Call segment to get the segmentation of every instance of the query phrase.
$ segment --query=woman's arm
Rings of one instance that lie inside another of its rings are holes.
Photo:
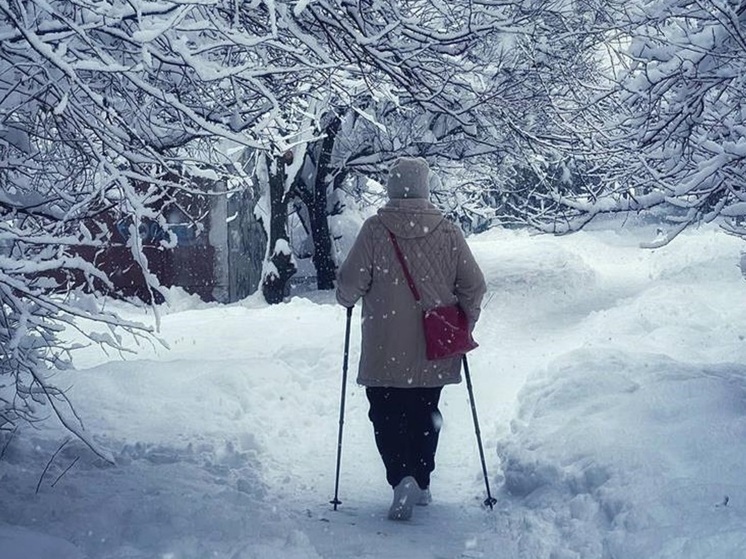
[[[457,246],[456,252],[458,256],[455,287],[454,292],[458,299],[460,305],[466,314],[472,327],[477,323],[481,310],[481,303],[486,291],[486,285],[484,277],[462,233],[458,228],[454,226]]]
[[[340,267],[337,274],[336,293],[337,302],[346,307],[352,307],[364,295],[368,292],[372,279],[373,254],[371,238],[371,231],[369,221],[365,221],[347,257]]]

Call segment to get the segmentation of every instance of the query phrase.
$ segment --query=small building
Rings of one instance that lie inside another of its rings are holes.
[[[164,210],[169,231],[176,237],[176,245],[170,248],[169,235],[156,221],[147,221],[140,224],[138,230],[148,268],[163,287],[178,286],[206,301],[231,302],[247,297],[258,289],[267,242],[264,228],[253,213],[257,197],[249,188],[237,191],[181,198]],[[140,266],[133,255],[130,240],[132,224],[131,218],[117,219],[114,215],[105,220],[111,232],[110,245],[103,249],[81,251],[84,257],[106,273],[114,284],[116,292],[126,297],[137,297],[149,303],[152,298]],[[156,302],[161,298],[155,293]]]

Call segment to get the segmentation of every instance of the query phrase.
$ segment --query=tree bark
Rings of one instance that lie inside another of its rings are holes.
[[[328,220],[328,201],[327,196],[330,183],[333,179],[330,163],[332,151],[342,122],[338,116],[334,116],[326,127],[318,158],[312,196],[307,204],[312,238],[314,247],[313,261],[317,275],[317,289],[322,290],[330,290],[335,288],[336,267],[332,252],[332,243]]]
[[[290,248],[289,236],[287,231],[288,211],[288,197],[285,189],[286,175],[286,165],[292,162],[292,153],[288,151],[285,155],[275,158],[274,170],[270,156],[265,156],[268,169],[270,201],[270,233],[268,263],[268,269],[265,273],[262,285],[262,292],[266,301],[270,304],[276,304],[282,302],[289,294],[289,279],[297,272]]]

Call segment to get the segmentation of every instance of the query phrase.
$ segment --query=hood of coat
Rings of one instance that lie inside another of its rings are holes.
[[[405,238],[418,238],[427,235],[440,225],[444,219],[443,214],[433,205],[425,199],[392,199],[382,208],[378,210],[378,215],[384,226],[398,237]]]

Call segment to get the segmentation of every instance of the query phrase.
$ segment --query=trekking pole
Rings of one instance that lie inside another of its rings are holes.
[[[486,465],[478,419],[468,363],[465,353],[462,359],[464,368],[464,372],[470,401],[475,430],[483,473],[487,496],[483,504],[492,510],[497,501],[491,494],[488,475]]]
[[[342,446],[346,389],[348,367],[349,349],[351,322],[352,312],[354,307],[348,307],[347,309],[343,361],[343,367],[339,423],[336,468],[334,499],[329,503],[333,504],[333,510],[336,511],[341,502],[338,497]]]

